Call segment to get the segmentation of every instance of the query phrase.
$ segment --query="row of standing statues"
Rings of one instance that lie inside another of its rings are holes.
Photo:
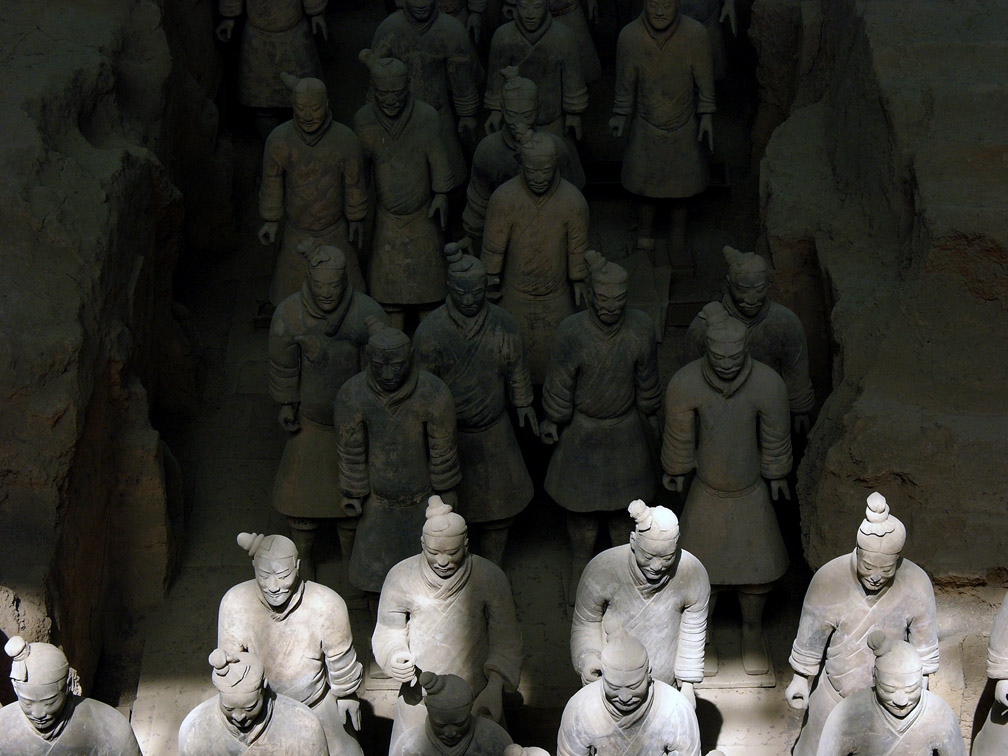
[[[958,756],[966,754],[957,714],[927,684],[939,665],[936,606],[931,582],[921,568],[901,556],[907,533],[880,493],[871,494],[853,549],[818,569],[806,594],[789,662],[795,674],[785,693],[792,706],[808,710],[793,756]],[[556,741],[556,756],[700,756],[701,742],[694,686],[704,678],[704,646],[712,587],[703,563],[680,545],[680,524],[671,510],[634,501],[628,508],[635,524],[627,543],[610,548],[592,559],[580,579],[570,637],[571,660],[584,685],[565,704]],[[286,536],[240,533],[237,541],[250,555],[255,577],[228,589],[219,606],[217,647],[208,655],[215,694],[190,712],[179,729],[179,756],[221,756],[244,753],[283,756],[359,756],[360,704],[356,694],[365,673],[354,648],[346,602],[332,589],[300,577],[298,547]],[[502,695],[519,686],[523,654],[522,637],[508,579],[496,564],[469,551],[467,522],[437,495],[430,498],[417,552],[394,565],[383,582],[370,648],[380,667],[400,685],[389,748],[389,756],[549,756],[543,749],[516,746],[507,732]],[[5,646],[18,703],[0,709],[0,754],[138,756],[140,752],[128,721],[110,706],[80,696],[75,673],[58,647],[12,637]],[[1007,744],[1008,600],[995,618],[988,651],[988,674],[996,680],[994,704],[972,747],[973,756],[999,756]]]

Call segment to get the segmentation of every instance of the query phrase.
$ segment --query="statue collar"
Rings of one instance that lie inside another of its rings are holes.
[[[722,302],[722,304],[731,316],[745,324],[748,329],[765,319],[771,307],[771,301],[768,296],[759,312],[755,316],[749,317],[740,312],[726,285]]]
[[[650,599],[666,587],[675,573],[681,558],[681,549],[677,552],[676,560],[666,574],[657,582],[649,581],[641,571],[631,548],[628,555],[630,577],[637,591],[646,599]]]
[[[376,120],[393,139],[398,139],[407,125],[411,118],[415,101],[412,93],[410,93],[404,106],[401,112],[393,118],[388,117],[377,104],[372,103],[372,107]]]
[[[261,590],[257,590],[257,596],[261,604],[268,609],[271,620],[278,622],[285,620],[294,610],[298,608],[302,600],[305,588],[305,581],[301,580],[297,589],[292,595],[283,609],[278,611],[269,604],[262,595]]]
[[[434,592],[434,598],[440,600],[448,600],[457,595],[468,582],[472,571],[472,556],[468,554],[463,562],[456,571],[449,578],[441,578],[431,567],[423,553],[420,553],[421,567],[421,577],[425,585]]]
[[[433,26],[440,12],[435,3],[427,20],[423,21],[419,21],[412,16],[404,7],[402,11],[409,26],[419,34],[424,34]]]
[[[930,693],[926,688],[922,690],[920,699],[916,707],[903,718],[894,717],[879,701],[872,688],[873,693],[872,697],[872,701],[875,708],[889,728],[894,732],[901,735],[905,733],[920,717],[923,713],[926,707]]]
[[[414,360],[410,368],[410,372],[400,387],[392,392],[388,392],[381,388],[374,379],[370,369],[368,369],[366,379],[368,387],[379,400],[389,411],[393,411],[407,400],[414,394],[418,381],[418,368]]]
[[[231,736],[247,747],[256,742],[269,726],[274,712],[275,694],[271,688],[267,688],[264,693],[265,702],[259,720],[247,731],[240,730],[225,716],[218,705],[216,709],[218,716]]]
[[[330,128],[333,121],[331,111],[326,113],[326,118],[322,125],[315,131],[310,133],[303,131],[295,118],[293,122],[295,129],[302,141],[309,146],[314,146],[323,138]]]
[[[520,36],[531,46],[535,46],[545,35],[549,30],[553,22],[551,13],[548,12],[543,22],[535,32],[528,33],[516,18],[513,22]]]
[[[60,718],[52,728],[45,732],[39,731],[30,721],[22,710],[22,715],[26,724],[30,731],[43,740],[49,742],[55,741],[63,733],[71,718],[76,707],[77,703],[80,699],[76,696],[68,692],[65,705],[60,713]]]
[[[659,47],[663,47],[667,42],[676,32],[680,24],[682,16],[681,11],[669,26],[663,30],[657,30],[652,25],[647,17],[646,13],[641,13],[641,20],[649,36],[657,43]]]
[[[450,318],[462,333],[465,339],[469,339],[476,335],[482,328],[485,322],[489,308],[489,304],[485,302],[478,313],[474,317],[469,317],[460,312],[455,305],[449,295],[446,300],[446,308]]]
[[[353,296],[352,284],[348,281],[342,298],[333,311],[326,313],[317,306],[310,292],[307,282],[302,285],[301,295],[303,307],[308,315],[316,319],[325,321],[325,334],[331,337],[337,333],[343,321],[352,302]]]
[[[436,735],[433,731],[428,717],[425,722],[425,732],[428,739],[440,756],[463,756],[467,751],[475,735],[476,725],[475,715],[470,730],[459,742],[452,746],[445,745]]]
[[[648,714],[653,704],[655,686],[653,680],[648,688],[647,697],[638,708],[631,712],[625,714],[613,707],[605,695],[601,681],[599,684],[599,694],[602,698],[606,710],[620,729],[626,729],[635,725]]]
[[[711,387],[726,397],[730,397],[740,389],[747,380],[752,370],[752,359],[750,355],[747,355],[743,366],[739,373],[732,381],[728,382],[720,378],[711,368],[708,360],[705,357],[702,364],[702,370],[704,378]]]

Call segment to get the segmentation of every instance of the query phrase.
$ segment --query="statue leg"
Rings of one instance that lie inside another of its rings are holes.
[[[497,565],[501,566],[511,523],[514,517],[502,520],[480,524],[480,550],[482,555]]]
[[[315,574],[315,567],[312,553],[316,535],[319,524],[317,519],[288,517],[288,521],[291,531],[291,537],[297,548],[300,561],[300,572],[302,579],[314,580]]]
[[[682,258],[686,249],[686,233],[687,207],[684,200],[674,200],[672,206],[670,216],[670,233],[669,240],[670,246],[669,251],[670,259],[674,260]]]
[[[763,585],[743,586],[738,589],[738,596],[742,619],[743,666],[747,674],[754,675],[765,674],[769,669],[769,662],[763,637],[762,624],[762,617],[767,595],[772,585]]]
[[[607,523],[608,530],[611,542],[611,546],[620,546],[629,542],[629,534],[634,528],[634,524],[632,519],[626,510],[617,510],[609,515]]]
[[[570,551],[568,582],[569,588],[568,603],[573,606],[576,595],[576,590],[582,571],[592,557],[597,536],[599,521],[599,515],[595,513],[579,513],[567,512],[566,517]]]
[[[381,303],[381,305],[388,317],[390,326],[399,330],[403,330],[405,325],[405,308],[399,305]]]
[[[435,310],[444,302],[435,302],[418,306],[417,311],[417,315],[418,321],[422,321]]]
[[[654,263],[654,257],[655,237],[654,228],[656,209],[654,202],[643,198],[638,204],[637,211],[638,217],[637,238],[636,247],[638,251],[647,251],[652,266]]]
[[[342,561],[349,562],[355,540],[357,524],[357,517],[345,518],[337,520],[337,531],[340,544]]]

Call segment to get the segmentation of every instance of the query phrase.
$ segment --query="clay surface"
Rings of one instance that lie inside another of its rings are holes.
[[[972,745],[971,754],[975,756],[993,756],[1003,752],[1008,745],[1008,718],[1006,712],[1008,705],[1008,631],[1008,601],[1003,601],[990,632],[987,654],[987,674],[990,679],[996,681],[993,704]]]

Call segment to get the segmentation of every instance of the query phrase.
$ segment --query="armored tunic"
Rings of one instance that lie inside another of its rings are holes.
[[[683,695],[671,686],[659,680],[653,680],[647,699],[637,710],[627,715],[622,714],[609,705],[604,694],[602,680],[597,680],[577,691],[564,708],[558,737],[557,756],[661,756],[666,753],[681,756],[700,756],[700,737],[696,714]]]
[[[654,678],[672,685],[676,680],[693,683],[702,682],[704,675],[704,645],[706,633],[710,585],[705,568],[691,553],[681,550],[671,574],[657,583],[650,583],[640,571],[629,543],[606,550],[593,558],[582,573],[578,587],[571,633],[571,656],[576,671],[581,671],[589,654],[600,655],[605,641],[603,622],[621,627],[645,645]]]
[[[861,689],[871,687],[875,656],[867,644],[867,636],[874,628],[884,631],[887,637],[906,640],[917,648],[922,660],[924,674],[932,674],[938,670],[939,653],[935,598],[930,580],[920,567],[906,559],[902,559],[891,584],[876,595],[867,594],[857,577],[855,552],[837,557],[820,568],[814,575],[804,599],[799,627],[789,661],[794,671],[811,678],[817,674],[825,656],[825,667],[809,698],[807,718],[793,752],[795,756],[815,756],[823,727],[830,712],[844,698]]]
[[[411,97],[402,112],[394,119],[389,119],[372,103],[367,104],[355,114],[354,127],[370,165],[377,196],[371,261],[368,273],[368,289],[374,299],[383,304],[427,304],[443,300],[446,293],[446,265],[443,253],[443,234],[437,217],[428,218],[432,195],[448,193],[456,183],[440,135],[440,121],[437,112],[429,105]]]
[[[525,357],[520,328],[514,318],[504,309],[489,303],[472,319],[462,315],[450,299],[418,325],[414,339],[415,354],[419,364],[444,381],[452,393],[456,409],[461,480],[457,490],[460,514],[470,523],[497,521],[515,516],[532,500],[533,486],[523,460],[507,410],[507,399],[516,407],[529,407],[533,400],[531,379]]]
[[[373,316],[384,322],[387,318],[381,307],[369,297],[348,287],[339,305],[331,314],[318,310],[305,283],[301,292],[286,298],[274,312],[269,336],[269,388],[273,399],[282,404],[297,404],[301,428],[288,437],[274,483],[272,503],[281,514],[294,517],[345,517],[339,489],[337,437],[333,415],[333,404],[340,386],[362,369],[362,350],[369,338],[365,317]],[[317,340],[322,352],[312,362],[296,340],[297,336]]]
[[[460,742],[450,747],[441,742],[426,723],[411,728],[400,738],[393,743],[389,756],[502,756],[506,747],[512,743],[512,739],[502,726],[482,716],[476,716],[473,723],[473,731]]]
[[[255,108],[289,108],[291,95],[279,76],[285,72],[301,78],[313,77],[323,79],[321,63],[307,16],[324,14],[328,0],[219,0],[219,13],[225,18],[237,18],[245,10],[247,14],[241,45],[239,69],[239,101],[244,105]]]
[[[1000,756],[1008,751],[1008,719],[1003,705],[995,700],[986,720],[976,737],[971,752],[972,756]],[[1008,679],[1008,595],[1005,599],[995,619],[990,635],[988,647],[987,670],[988,678],[999,681]]]
[[[697,115],[715,112],[715,98],[710,46],[707,32],[700,23],[684,15],[667,30],[661,31],[652,28],[643,14],[620,31],[617,46],[617,69],[613,113],[631,117],[621,177],[624,187],[630,192],[652,198],[683,198],[699,194],[710,184],[707,160],[699,142]]]
[[[940,696],[925,689],[917,706],[903,720],[892,716],[877,700],[874,688],[863,688],[841,701],[831,713],[825,725],[816,756],[965,756],[966,752],[958,716]]]
[[[625,508],[634,499],[650,500],[654,497],[656,476],[652,448],[642,416],[653,416],[660,410],[661,398],[654,327],[648,315],[627,307],[623,319],[614,325],[603,324],[588,310],[568,316],[558,327],[543,388],[543,415],[562,428],[557,448],[550,460],[544,488],[559,505],[573,512],[614,511]]]
[[[748,336],[748,347],[752,358],[770,366],[783,378],[787,387],[791,414],[806,414],[814,408],[814,394],[809,374],[809,362],[806,336],[802,323],[790,309],[768,299],[760,312],[752,318],[744,316],[738,309],[729,293],[725,293],[721,303],[732,316],[746,325]],[[705,315],[701,312],[694,319],[688,328],[684,351],[685,362],[702,357],[706,350],[705,341],[707,326]]]
[[[574,311],[573,282],[584,280],[587,275],[584,253],[587,249],[589,217],[588,205],[580,191],[568,182],[557,177],[552,187],[541,195],[536,195],[525,184],[520,175],[503,183],[491,196],[487,211],[481,257],[489,274],[501,276],[501,305],[515,317],[521,327],[533,383],[540,384],[544,381],[554,332],[562,320]]]
[[[69,694],[60,721],[44,736],[36,730],[17,703],[12,703],[0,709],[0,754],[15,756],[140,756],[141,752],[128,720],[111,706],[95,700]]]
[[[361,590],[378,592],[389,568],[418,551],[428,495],[433,492],[453,489],[460,481],[454,404],[449,390],[439,378],[414,366],[401,387],[393,393],[384,392],[372,379],[369,371],[363,371],[346,382],[338,394],[335,413],[338,431],[340,488],[347,497],[365,498],[349,568],[350,581]]]
[[[320,243],[337,246],[346,253],[348,279],[358,291],[364,291],[364,282],[355,248],[349,241],[347,221],[362,221],[367,214],[368,202],[363,153],[356,135],[347,126],[330,120],[313,134],[304,133],[293,120],[281,124],[270,134],[265,145],[259,199],[260,214],[265,221],[278,222],[286,218],[270,294],[274,305],[298,291],[305,278],[306,263],[297,246],[304,240],[312,237]]]
[[[787,392],[782,379],[769,367],[748,357],[742,369],[732,382],[722,381],[703,358],[683,366],[671,379],[666,394],[666,418],[661,458],[664,472],[675,477],[697,469],[680,520],[681,546],[692,552],[707,569],[712,585],[758,585],[773,582],[786,572],[788,557],[764,479],[783,479],[789,473],[792,461]]]

